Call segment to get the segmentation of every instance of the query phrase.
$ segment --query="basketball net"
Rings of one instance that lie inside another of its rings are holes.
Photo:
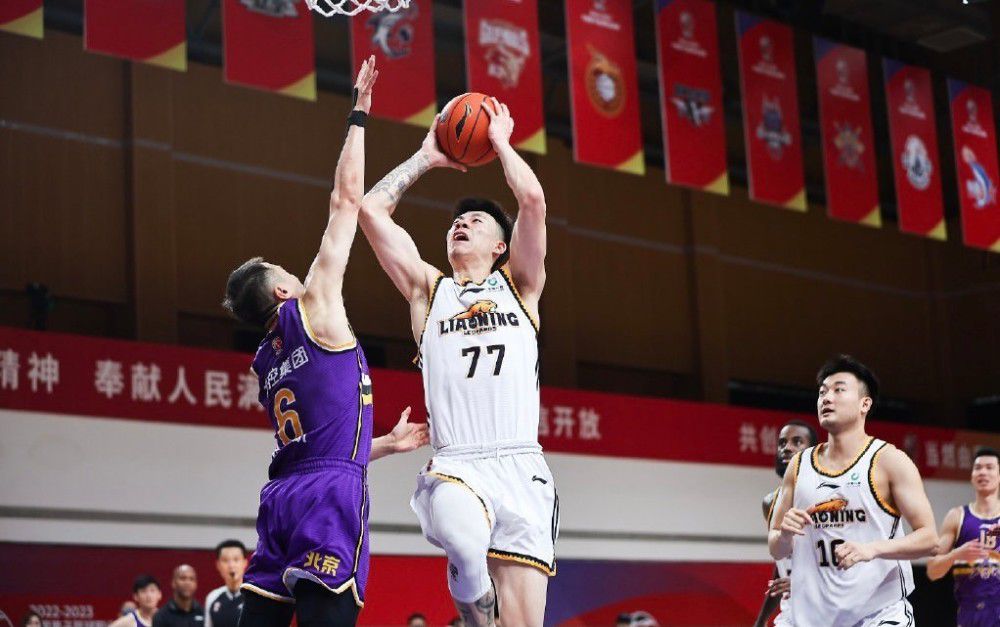
[[[363,11],[378,12],[384,10],[392,12],[408,8],[411,0],[305,0],[308,7],[326,17],[331,17],[338,14],[342,15],[353,16]]]

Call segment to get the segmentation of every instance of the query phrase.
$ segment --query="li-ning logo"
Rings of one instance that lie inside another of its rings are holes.
[[[472,112],[472,107],[467,102],[464,106],[464,111],[460,120],[456,123],[455,130],[455,134],[456,140],[461,136],[462,132],[467,121]]]
[[[497,303],[491,300],[478,300],[464,310],[448,319],[438,321],[439,334],[443,336],[455,332],[461,332],[467,335],[481,334],[493,331],[500,327],[510,326],[519,327],[520,321],[516,313],[506,313],[497,311],[498,307]]]
[[[829,482],[824,482],[822,483],[818,484],[817,489],[826,488],[828,488],[836,490],[840,488],[841,487],[837,484]]]
[[[834,494],[831,498],[816,504],[806,510],[817,528],[826,528],[843,527],[848,524],[856,523],[865,523],[867,519],[867,513],[863,508],[849,509],[849,500],[838,494]]]

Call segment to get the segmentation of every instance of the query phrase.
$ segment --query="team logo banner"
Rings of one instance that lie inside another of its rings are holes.
[[[84,48],[89,51],[102,53],[182,71],[186,70],[185,0],[86,0],[84,12]]]
[[[749,191],[751,199],[805,212],[806,203],[794,57],[793,34],[791,28],[776,22],[738,11],[736,21],[743,108],[744,139],[746,147]]]
[[[890,59],[884,59],[883,63],[899,223],[900,231],[942,240],[947,238],[943,210],[939,154],[935,123],[935,115],[930,71],[922,68],[906,65]]]
[[[718,41],[714,4],[705,0],[659,0],[656,4],[656,28],[659,62],[660,94],[666,176],[668,182],[722,194],[729,192]]]
[[[997,141],[991,97],[988,90],[949,78],[948,84],[955,152],[956,169],[961,212],[964,243],[968,246],[1000,252],[1000,207],[998,203],[997,185],[1000,180],[1000,170],[998,166]]]
[[[408,8],[393,12],[362,12],[351,18],[352,48],[352,64],[356,75],[365,59],[374,54],[380,77],[377,97],[373,99],[371,113],[376,116],[416,125],[425,128],[429,127],[437,112],[435,84],[433,14],[431,0],[413,0]]]
[[[316,101],[313,28],[311,13],[303,0],[223,0],[224,75],[226,82],[280,93],[310,101]]]
[[[574,155],[576,161],[640,175],[645,172],[640,120],[636,60],[633,35],[632,4],[627,0],[565,0],[572,110]]]
[[[0,31],[23,35],[41,39],[43,35],[43,5],[42,0],[4,0],[0,5]]]
[[[879,209],[878,188],[865,52],[815,36],[814,41],[820,123],[825,171],[827,209],[829,217],[876,227],[881,225]]]
[[[516,123],[511,140],[512,145],[520,149],[541,154],[546,152],[537,7],[536,0],[465,0],[464,4],[467,81],[469,90],[495,96],[509,107]]]

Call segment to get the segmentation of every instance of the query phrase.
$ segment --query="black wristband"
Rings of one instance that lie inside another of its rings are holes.
[[[349,115],[347,121],[348,131],[350,126],[357,126],[364,128],[367,120],[368,114],[362,111],[354,109]]]

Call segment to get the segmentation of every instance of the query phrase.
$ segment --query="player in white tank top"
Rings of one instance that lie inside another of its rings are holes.
[[[796,627],[863,627],[890,624],[907,627],[915,623],[906,597],[914,587],[909,560],[933,554],[937,540],[933,514],[916,466],[900,449],[865,434],[865,419],[877,400],[878,380],[862,363],[843,355],[825,364],[817,377],[819,392],[817,407],[820,425],[830,433],[828,441],[797,454],[786,472],[769,537],[769,548],[774,559],[792,558],[790,600]],[[914,531],[905,536],[900,525],[903,517]]]
[[[465,170],[440,152],[432,125],[419,151],[376,184],[363,200],[360,223],[382,266],[410,305],[410,319],[423,378],[434,456],[419,475],[411,504],[427,540],[444,549],[448,557],[447,585],[466,626],[492,625],[498,607],[505,626],[542,627],[548,576],[555,575],[554,545],[558,532],[558,500],[553,479],[537,441],[539,413],[538,364],[538,305],[545,280],[546,227],[544,194],[536,176],[509,144],[513,121],[506,106],[491,98],[483,107],[490,119],[489,135],[519,209],[514,226],[496,203],[479,199],[460,200],[446,241],[451,274],[446,276],[422,260],[412,238],[391,219],[403,192],[424,172],[437,166]]]
[[[790,585],[791,558],[775,560],[775,577],[769,581],[765,599],[755,623],[755,627],[765,627],[774,611],[778,610],[773,623],[775,627],[789,627],[794,625],[789,597]],[[787,423],[779,430],[776,445],[775,470],[779,477],[783,477],[790,462],[796,453],[816,444],[817,438],[814,428],[802,421],[794,420]],[[765,497],[762,504],[767,528],[771,529],[775,509],[781,495],[781,485]]]

